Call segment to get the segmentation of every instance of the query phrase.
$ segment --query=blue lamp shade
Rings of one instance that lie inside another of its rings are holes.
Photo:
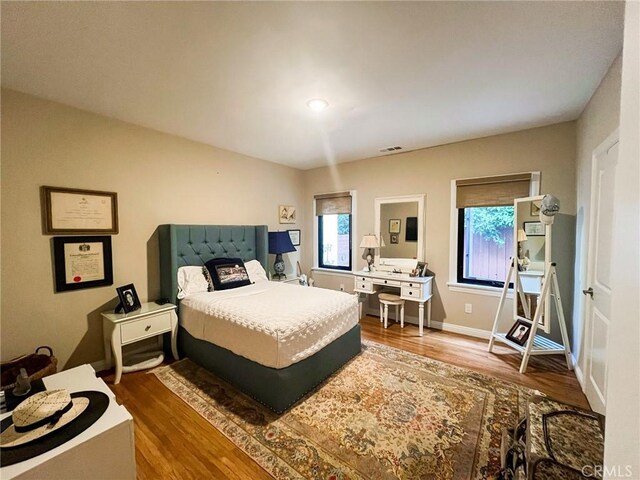
[[[280,231],[276,232],[268,232],[269,254],[279,254],[292,252],[296,250],[292,243],[288,232],[284,231]]]

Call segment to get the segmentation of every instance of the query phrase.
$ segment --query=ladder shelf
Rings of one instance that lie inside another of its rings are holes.
[[[538,304],[535,313],[531,320],[524,298],[524,292],[519,276],[517,259],[512,259],[498,307],[489,343],[489,349],[491,353],[496,340],[520,352],[523,356],[519,372],[525,374],[530,356],[538,355],[565,354],[568,369],[573,370],[571,355],[563,310],[558,286],[555,263],[550,262],[546,265],[544,278]],[[514,277],[514,301],[520,296],[525,312],[525,316],[516,315],[514,320],[522,320],[530,325],[529,337],[523,346],[506,338],[507,333],[498,332],[499,319],[505,301],[512,276]],[[537,331],[546,302],[550,301],[550,297],[554,297],[562,340],[562,345],[538,334]]]

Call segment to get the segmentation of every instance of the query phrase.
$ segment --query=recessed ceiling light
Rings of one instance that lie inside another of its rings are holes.
[[[308,101],[306,103],[309,108],[314,111],[318,112],[323,110],[329,106],[327,105],[329,105],[327,101],[323,99],[319,99],[315,98],[317,99],[312,99]]]

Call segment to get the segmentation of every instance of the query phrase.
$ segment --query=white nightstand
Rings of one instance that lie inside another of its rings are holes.
[[[111,367],[111,352],[115,360],[115,375],[114,384],[120,383],[123,367],[122,346],[133,343],[168,332],[171,332],[171,348],[174,359],[178,359],[177,347],[176,343],[178,322],[175,305],[168,303],[161,305],[154,303],[144,303],[139,310],[127,314],[110,311],[102,313],[104,342],[107,367]]]
[[[286,278],[271,278],[270,281],[275,282],[285,283],[294,284],[299,284],[299,282],[300,278],[296,276],[290,276]]]

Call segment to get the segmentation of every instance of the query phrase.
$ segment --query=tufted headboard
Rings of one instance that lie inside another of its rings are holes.
[[[170,224],[158,226],[160,261],[161,295],[172,303],[177,304],[177,271],[180,266],[203,265],[212,258],[229,257],[239,257],[246,261],[257,259],[268,272],[268,229],[266,225],[254,226],[196,225],[178,225]]]

